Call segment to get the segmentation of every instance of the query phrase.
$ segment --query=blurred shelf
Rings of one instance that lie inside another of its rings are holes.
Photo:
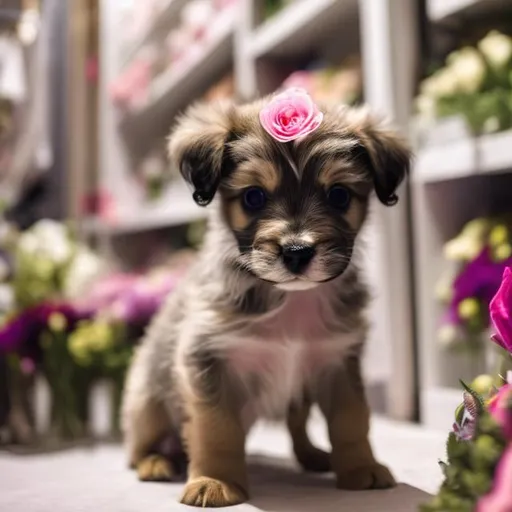
[[[413,180],[419,182],[437,182],[470,176],[504,172],[503,171],[512,170],[512,129],[501,133],[472,138],[466,138],[446,144],[424,148],[418,152],[413,174]]]
[[[176,66],[163,73],[155,79],[150,87],[148,104],[136,109],[125,115],[120,124],[121,131],[132,151],[138,155],[145,155],[155,140],[167,134],[175,116],[192,102],[198,98],[228,70],[233,58],[234,11],[225,11],[214,24],[214,31],[203,48],[198,48],[195,54],[187,61],[186,66]]]
[[[283,9],[255,30],[249,46],[249,53],[254,58],[265,57],[289,58],[301,55],[323,39],[330,29],[339,25],[340,20],[345,22],[350,18],[356,20],[357,12],[357,0],[298,0]]]
[[[145,231],[177,226],[186,224],[207,218],[207,209],[200,207],[192,200],[190,191],[183,182],[179,182],[170,186],[163,197],[153,203],[147,202],[131,208],[121,208],[118,214],[119,222],[110,222],[94,217],[86,219],[82,225],[84,232],[111,236],[133,234]]]
[[[428,0],[427,9],[429,18],[433,21],[440,22],[452,20],[460,16],[468,17],[476,17],[483,13],[497,11],[502,12],[505,7],[509,10],[512,8],[512,2],[509,0]]]
[[[124,68],[135,58],[139,51],[151,42],[157,40],[159,37],[164,36],[168,33],[170,28],[178,18],[179,13],[186,4],[188,0],[167,0],[166,5],[161,11],[147,30],[138,40],[133,43],[122,60]]]

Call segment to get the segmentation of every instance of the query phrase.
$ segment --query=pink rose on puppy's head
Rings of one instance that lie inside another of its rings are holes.
[[[275,139],[280,142],[289,142],[305,136],[311,133],[319,127],[323,119],[323,114],[317,107],[305,89],[293,88],[276,95],[268,104],[264,106],[260,112],[260,121],[264,129]]]

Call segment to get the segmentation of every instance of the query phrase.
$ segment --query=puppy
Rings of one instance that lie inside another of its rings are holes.
[[[170,157],[192,187],[195,201],[204,206],[212,201],[209,229],[196,264],[156,317],[136,353],[127,379],[122,410],[122,422],[129,461],[143,480],[168,480],[178,475],[177,454],[181,441],[188,460],[188,480],[181,502],[199,507],[220,507],[238,504],[249,499],[244,447],[246,434],[257,418],[286,420],[297,461],[306,471],[334,472],[338,488],[354,490],[391,487],[395,482],[388,469],[375,460],[368,438],[369,414],[361,377],[360,358],[367,331],[365,315],[368,295],[357,265],[361,262],[359,235],[373,190],[386,206],[397,203],[396,190],[409,168],[410,153],[402,141],[363,111],[344,107],[322,108],[323,120],[314,132],[291,142],[278,142],[263,129],[258,116],[268,99],[245,106],[226,104],[193,106],[179,121],[169,140]],[[305,427],[311,405],[317,403],[327,422],[332,451],[329,455],[313,446]],[[171,433],[173,442],[166,459],[156,453],[157,443]]]

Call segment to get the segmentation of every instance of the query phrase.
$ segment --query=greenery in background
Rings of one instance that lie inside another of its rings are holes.
[[[457,115],[463,116],[469,128],[474,134],[491,133],[512,128],[512,38],[497,31],[492,31],[478,43],[476,47],[466,47],[452,53],[447,58],[444,66],[423,81],[416,103],[420,115],[429,120]]]
[[[273,16],[281,10],[282,8],[296,0],[265,0],[264,5],[264,19],[267,19]]]

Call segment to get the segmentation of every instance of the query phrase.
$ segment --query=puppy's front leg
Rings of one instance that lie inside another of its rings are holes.
[[[327,421],[330,439],[332,446],[332,466],[337,478],[337,486],[342,489],[354,490],[379,489],[395,486],[395,481],[389,470],[375,460],[368,437],[370,416],[360,371],[360,356],[350,356],[345,361],[343,365],[329,372],[320,379],[318,401]]]
[[[239,504],[248,499],[245,459],[245,434],[239,416],[234,408],[225,405],[208,403],[195,401],[187,406],[188,418],[183,427],[183,437],[188,449],[189,461],[189,469],[188,480],[182,499],[182,503],[193,506],[204,507],[224,507]]]

